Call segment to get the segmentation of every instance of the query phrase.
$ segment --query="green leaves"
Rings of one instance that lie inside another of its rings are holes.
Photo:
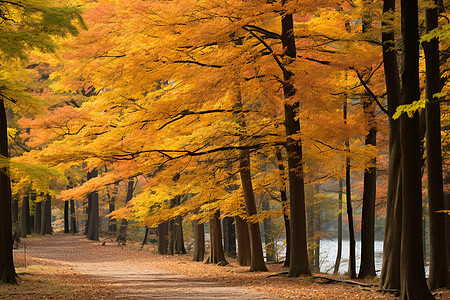
[[[392,118],[394,119],[398,119],[401,115],[403,113],[407,113],[408,115],[408,117],[413,117],[413,114],[418,110],[424,108],[427,101],[426,99],[421,99],[423,100],[418,100],[413,102],[413,103],[405,105],[399,105],[396,110],[396,112],[393,116]]]

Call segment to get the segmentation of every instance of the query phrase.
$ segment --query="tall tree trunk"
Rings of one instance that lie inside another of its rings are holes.
[[[200,262],[204,260],[205,248],[205,247],[204,223],[199,223],[198,220],[193,220],[192,223],[193,228],[194,232],[194,251],[193,260],[196,261]]]
[[[238,264],[242,266],[250,266],[251,262],[250,240],[247,222],[240,217],[235,215],[236,232],[238,248],[237,256]]]
[[[29,215],[30,210],[29,209],[29,198],[28,194],[22,197],[22,217],[21,224],[22,222],[21,236],[22,238],[26,238],[30,231],[30,225],[29,221],[30,221]]]
[[[127,240],[127,234],[128,220],[124,218],[121,221],[120,230],[119,228],[119,233],[116,240],[119,243],[125,244]],[[125,208],[127,204],[131,199],[132,199],[134,186],[134,181],[133,179],[129,179],[127,186],[127,192],[125,200]]]
[[[434,299],[430,292],[426,283],[423,260],[422,238],[422,201],[421,178],[421,144],[419,130],[419,115],[416,111],[411,118],[404,114],[400,118],[400,127],[402,182],[402,194],[404,200],[402,204],[402,225],[400,271],[402,299]],[[401,0],[401,18],[403,45],[404,67],[402,77],[401,104],[409,104],[420,99],[419,70],[419,43],[418,20],[418,5],[417,0]]]
[[[35,233],[39,234],[41,233],[42,215],[42,201],[38,201],[40,202],[36,202],[35,207]]]
[[[99,198],[98,193],[95,191],[90,194],[91,195],[90,200],[91,200],[89,212],[88,223],[88,230],[87,237],[89,240],[93,240],[98,241],[99,239],[99,231],[100,227],[99,220]],[[98,176],[98,171],[97,169],[93,169],[93,170],[89,172],[88,180],[92,178],[94,178]]]
[[[87,196],[87,202],[85,205],[85,214],[86,212],[85,226],[84,235],[86,235],[87,237],[89,230],[89,225],[91,216],[92,200],[92,193],[89,193]],[[90,176],[90,175],[89,171],[88,174],[88,180]]]
[[[71,233],[74,234],[78,233],[77,224],[77,222],[75,212],[75,203],[74,199],[71,199],[70,202],[70,211],[71,229]]]
[[[314,252],[314,266],[318,273],[319,271],[320,273],[320,233],[322,229],[321,228],[321,205],[319,197],[319,191],[320,185],[316,184],[314,188],[315,189],[314,196],[314,229],[315,233],[316,233],[314,238],[315,240],[314,245],[315,243]]]
[[[182,216],[178,216],[175,220],[174,237],[174,244],[175,254],[186,254],[186,251],[184,243],[183,228],[182,226],[183,218]]]
[[[426,72],[426,97],[429,101],[426,105],[425,111],[426,115],[426,143],[428,182],[429,206],[430,242],[430,267],[428,283],[431,290],[443,287],[447,287],[449,283],[447,263],[447,245],[445,229],[445,213],[435,213],[445,209],[444,200],[442,169],[441,142],[440,105],[439,100],[432,96],[440,91],[439,44],[438,39],[433,39],[428,42],[422,44],[425,52]],[[438,27],[438,6],[426,9],[426,31],[429,32]]]
[[[357,274],[356,273],[356,246],[354,230],[353,217],[353,213],[351,197],[351,172],[350,157],[347,157],[346,162],[346,202],[348,223],[349,237],[349,274],[350,278],[356,278]],[[344,114],[344,122],[347,123],[347,99],[345,99],[343,112]],[[345,145],[348,150],[349,148],[349,140],[346,140]]]
[[[0,170],[0,282],[5,283],[16,283],[17,274],[16,274],[13,262],[13,250],[12,227],[12,217],[11,213],[12,197],[10,181],[7,167],[2,167]],[[9,157],[8,146],[7,123],[6,113],[4,105],[3,98],[0,98],[0,155],[4,157]]]
[[[283,214],[283,218],[285,227],[286,237],[286,255],[284,265],[284,267],[289,267],[290,261],[290,239],[291,241],[290,232],[290,225],[288,209],[289,204],[287,198],[286,188],[285,171],[285,167],[283,161],[282,153],[280,148],[276,147],[276,154],[278,165],[279,172],[280,176],[280,196]]]
[[[224,244],[224,251],[226,255],[232,258],[236,258],[236,232],[234,224],[234,221],[232,217],[226,217],[222,219],[223,232]]]
[[[265,218],[263,222],[264,234],[264,238],[266,257],[266,261],[276,261],[276,252],[275,241],[274,237],[275,233],[273,229],[273,224],[271,218]],[[270,207],[269,202],[267,199],[262,199],[262,210],[265,211],[270,211]]]
[[[168,254],[168,223],[167,221],[158,225],[158,253],[161,254]]]
[[[70,233],[69,218],[69,200],[68,200],[64,202],[64,233]]]
[[[247,216],[250,217],[257,214],[256,202],[252,185],[251,173],[250,168],[250,157],[249,150],[243,150],[241,155],[240,162],[240,174],[244,197],[246,209]],[[259,223],[255,222],[247,222],[249,230],[250,244],[251,258],[250,271],[268,271],[264,261]]]
[[[364,171],[363,201],[362,216],[361,239],[361,263],[358,278],[376,277],[375,264],[374,246],[375,240],[375,211],[376,189],[376,181],[377,177],[376,172],[376,157],[371,163],[371,167]],[[376,146],[376,135],[377,133],[375,115],[375,105],[369,100],[368,96],[364,98],[363,108],[368,122],[369,130],[365,142],[366,145]]]
[[[384,0],[383,7],[383,15],[382,30],[382,44],[385,78],[388,104],[389,122],[389,155],[388,182],[387,201],[385,230],[383,248],[383,260],[380,280],[381,288],[386,290],[395,289],[400,289],[400,252],[401,254],[400,242],[402,217],[402,213],[401,209],[402,205],[402,185],[400,160],[401,154],[400,150],[399,129],[399,120],[391,119],[398,105],[400,97],[400,80],[395,39],[394,20],[395,0]]]
[[[333,274],[335,275],[339,274],[339,271],[342,253],[342,234],[343,230],[342,225],[342,212],[343,196],[342,198],[343,192],[343,181],[341,177],[339,180],[338,202],[338,207],[339,211],[338,216],[338,243],[336,261],[335,260],[334,270]]]
[[[111,197],[110,196],[109,207],[109,212],[110,214],[115,211],[115,207],[116,197],[118,190],[118,184],[119,183],[115,184],[114,185]],[[109,217],[109,231],[112,232],[112,233],[117,231],[117,221],[115,218],[111,217]]]
[[[209,257],[206,262],[207,263],[217,264],[223,266],[228,264],[225,258],[223,248],[222,242],[221,223],[219,219],[220,215],[220,211],[216,210],[213,214],[210,219],[210,253]]]
[[[41,228],[41,235],[50,234],[52,234],[52,230],[51,219],[52,219],[51,212],[51,202],[52,196],[50,195],[46,195],[46,201],[43,203],[42,208]]]
[[[36,210],[35,212],[36,197],[36,193],[34,192],[33,191],[30,195],[30,212],[29,221],[30,227],[29,225],[30,230],[30,234],[32,232],[36,233],[35,228],[35,218]],[[34,213],[31,213],[32,212]]]
[[[290,104],[291,99],[295,93],[295,89],[292,83],[292,73],[284,69],[283,74],[283,89],[285,101],[285,123],[287,140],[286,146],[288,161],[290,196],[290,222],[291,230],[289,276],[294,277],[301,275],[310,275],[311,273],[308,262],[306,227],[305,199],[304,186],[302,154],[302,144],[301,140],[293,140],[292,135],[300,133],[300,123],[297,117],[297,113],[299,109],[299,103]],[[282,44],[285,56],[295,59],[296,55],[295,39],[292,14],[289,13],[282,16]],[[286,0],[282,0],[282,4],[286,4]]]
[[[12,221],[13,239],[16,247],[20,242],[20,237],[19,218],[19,202],[16,196],[13,200],[12,205]],[[0,172],[2,172],[1,169]]]

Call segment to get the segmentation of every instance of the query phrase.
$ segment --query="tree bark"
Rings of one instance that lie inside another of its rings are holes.
[[[114,212],[115,208],[116,197],[118,190],[118,184],[115,184],[113,189],[112,194],[110,198],[109,205],[109,213],[110,213]],[[115,218],[109,217],[109,231],[112,232],[112,233],[117,231],[117,221]]]
[[[125,244],[127,240],[127,234],[128,220],[124,218],[121,221],[120,230],[119,228],[119,233],[116,240],[119,243]],[[132,198],[133,194],[134,181],[133,179],[129,179],[127,186],[127,192],[125,200],[125,207]]]
[[[158,253],[161,254],[168,254],[168,222],[164,222],[158,225]]]
[[[193,228],[194,232],[194,251],[193,260],[196,261],[201,262],[204,260],[205,248],[204,223],[199,223],[198,220],[193,220],[192,223]]]
[[[248,217],[250,217],[257,214],[256,202],[252,185],[251,173],[250,168],[250,157],[249,150],[243,150],[241,155],[240,162],[240,174],[244,197],[246,209],[246,213]],[[268,271],[264,261],[264,257],[262,247],[262,243],[259,225],[259,223],[255,222],[247,222],[249,230],[250,244],[251,258],[250,271]]]
[[[21,236],[22,238],[26,238],[30,231],[30,225],[29,221],[30,221],[29,215],[30,210],[29,209],[29,198],[28,194],[22,197],[22,215],[21,224],[22,222]]]
[[[225,258],[223,248],[222,241],[221,224],[219,219],[220,215],[220,211],[216,210],[213,214],[210,219],[210,253],[209,257],[205,263],[209,263],[221,265],[221,266],[228,265],[228,263]]]
[[[70,233],[69,218],[69,200],[68,200],[64,202],[64,233]]]
[[[90,194],[91,195],[90,200],[91,201],[90,205],[88,221],[88,227],[87,238],[90,240],[98,241],[99,239],[99,200],[98,193],[95,191]],[[98,169],[94,169],[88,173],[88,180],[92,178],[94,178],[98,176]]]
[[[224,251],[226,255],[232,258],[236,258],[236,232],[234,224],[234,221],[232,217],[226,217],[222,219],[223,232],[224,244]]]
[[[445,210],[444,199],[442,169],[441,143],[440,104],[438,100],[432,96],[440,91],[439,43],[438,39],[433,39],[428,42],[422,43],[425,52],[426,74],[426,97],[428,101],[425,108],[426,120],[426,154],[428,178],[429,209],[430,239],[430,266],[428,284],[431,290],[448,286],[449,282],[448,275],[446,245],[447,245],[445,229],[445,213],[437,213],[437,211]],[[438,6],[426,9],[426,31],[429,32],[438,27]],[[438,5],[437,0],[434,4]]]
[[[399,129],[399,121],[392,118],[400,101],[400,80],[395,39],[395,31],[393,26],[394,18],[393,12],[395,11],[395,0],[384,0],[383,7],[383,15],[382,30],[382,46],[386,87],[388,104],[389,122],[389,152],[388,185],[387,197],[386,218],[383,251],[383,260],[380,281],[381,288],[385,290],[400,290],[400,238],[401,234],[402,214],[401,208],[402,206],[402,185],[400,160],[401,154],[400,150]]]
[[[292,83],[292,73],[288,71],[283,71],[283,89],[285,101],[285,124],[287,140],[286,147],[288,159],[288,163],[290,194],[290,222],[291,230],[289,276],[294,277],[301,275],[310,275],[311,273],[308,262],[306,226],[305,199],[302,154],[302,143],[300,139],[294,140],[291,135],[300,134],[300,123],[297,117],[299,106],[298,102],[291,104],[289,102],[295,93],[295,89]],[[289,13],[282,16],[282,43],[284,51],[284,55],[293,59],[296,59],[296,50],[292,14]],[[281,2],[285,4],[286,0]]]
[[[356,254],[355,250],[356,246],[354,230],[353,217],[353,213],[351,197],[351,172],[350,157],[347,157],[346,162],[346,203],[348,223],[349,237],[349,274],[350,278],[356,278],[357,274],[356,273]],[[343,112],[344,116],[344,122],[347,123],[347,99],[345,99]],[[345,145],[348,150],[349,148],[349,140],[346,140]]]
[[[285,171],[285,167],[283,161],[282,153],[280,148],[276,147],[276,154],[278,165],[279,172],[280,176],[280,196],[283,214],[283,218],[285,227],[286,237],[286,256],[285,258],[284,267],[289,267],[290,261],[290,239],[291,241],[290,232],[290,227],[289,214],[288,212],[289,208],[289,204],[287,198],[286,188]]]
[[[239,216],[235,216],[236,231],[238,248],[237,255],[238,264],[242,266],[250,266],[251,262],[250,240],[249,235],[247,222],[240,217]]]
[[[40,201],[38,202],[36,202],[35,207],[35,233],[41,234],[42,216],[42,202]]]
[[[339,179],[338,204],[338,208],[339,210],[337,223],[338,227],[338,243],[337,254],[335,263],[334,267],[334,271],[333,274],[338,276],[339,272],[340,265],[342,253],[342,208],[343,182],[342,178]]]
[[[434,299],[430,292],[426,283],[423,260],[422,235],[422,201],[421,178],[421,145],[419,129],[419,115],[416,111],[412,117],[402,114],[400,118],[400,127],[402,182],[402,192],[403,198],[402,209],[401,256],[400,261],[401,299]],[[401,23],[403,42],[403,49],[404,67],[402,75],[401,104],[409,104],[420,99],[419,70],[419,43],[418,20],[418,5],[417,0],[401,0]]]
[[[374,246],[375,240],[375,211],[376,189],[376,182],[377,178],[376,169],[376,158],[371,161],[371,167],[364,171],[363,201],[362,216],[361,239],[361,263],[358,278],[376,277],[375,264]],[[364,99],[363,108],[368,122],[369,130],[365,142],[366,145],[376,146],[376,136],[377,132],[375,116],[375,105],[369,100],[368,95]]]
[[[273,224],[271,218],[265,218],[263,222],[264,234],[264,238],[266,257],[266,261],[276,261],[276,248],[275,241],[274,237],[275,233],[273,229]],[[262,199],[262,210],[265,211],[270,211],[270,207],[269,202],[267,199]]]
[[[174,237],[174,242],[175,254],[186,254],[186,251],[184,243],[183,228],[182,224],[183,220],[183,216],[178,216],[175,220]]]
[[[52,218],[51,213],[51,195],[46,195],[46,201],[43,203],[42,208],[41,228],[41,235],[50,234],[52,234],[52,230],[51,219]]]
[[[74,234],[78,233],[77,225],[77,221],[75,213],[75,203],[74,199],[71,199],[70,202],[70,211],[71,229],[71,233]]]
[[[7,167],[0,168],[0,282],[5,283],[11,283],[16,284],[17,275],[15,271],[13,260],[13,250],[12,227],[12,216],[11,212],[12,198],[10,180]],[[4,105],[3,98],[0,98],[0,155],[4,157],[9,157],[8,146],[7,123],[6,113]]]

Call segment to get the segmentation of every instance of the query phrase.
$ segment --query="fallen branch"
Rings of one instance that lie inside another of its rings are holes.
[[[375,286],[375,284],[371,284],[363,283],[355,281],[349,280],[343,280],[337,279],[321,276],[311,276],[312,279],[320,279],[329,281],[334,282],[344,283],[361,286],[362,287],[371,287]]]
[[[275,274],[268,275],[267,278],[274,277],[283,276],[281,275],[286,275],[290,272],[285,271],[287,272],[283,272]]]

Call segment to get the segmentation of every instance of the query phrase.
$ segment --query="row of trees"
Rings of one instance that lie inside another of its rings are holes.
[[[191,0],[170,2],[128,1],[124,3],[97,1],[87,4],[84,18],[89,29],[77,37],[63,41],[67,50],[62,58],[46,68],[51,70],[51,93],[46,79],[36,92],[46,112],[20,119],[20,137],[24,143],[15,164],[14,180],[21,184],[35,183],[35,178],[23,176],[23,162],[49,167],[59,172],[59,182],[66,180],[76,187],[60,192],[60,200],[83,199],[89,194],[87,207],[89,238],[98,240],[98,191],[105,191],[118,182],[138,177],[146,181],[140,192],[127,198],[127,206],[112,213],[117,218],[132,219],[148,227],[158,226],[161,238],[160,252],[175,251],[177,227],[183,215],[195,221],[196,245],[202,245],[202,223],[209,221],[211,230],[211,263],[224,262],[219,217],[233,217],[236,227],[239,263],[249,263],[251,271],[266,271],[258,223],[272,214],[284,215],[288,245],[286,262],[290,276],[311,275],[308,253],[305,184],[317,184],[345,178],[349,232],[354,233],[351,192],[351,171],[363,171],[362,262],[359,277],[375,276],[374,257],[374,235],[375,207],[381,212],[382,194],[377,198],[377,169],[381,171],[388,155],[385,247],[381,283],[384,290],[401,290],[403,299],[432,298],[425,280],[422,243],[422,139],[426,131],[427,178],[430,224],[430,289],[448,285],[446,252],[443,190],[439,106],[445,101],[447,60],[445,54],[448,32],[444,17],[439,24],[439,12],[444,16],[447,3],[428,3],[419,10],[417,1],[352,1],[342,3],[338,1],[204,2]],[[257,212],[256,197],[276,198],[280,210]],[[39,183],[39,190],[61,190],[61,184],[54,179]],[[425,67],[426,89],[421,91],[419,69]],[[356,277],[355,255],[352,251],[349,276]],[[419,60],[421,34],[426,66]],[[426,30],[421,33],[419,23],[425,13]],[[423,123],[416,108],[425,104]],[[195,259],[201,259],[201,248],[196,248]],[[41,167],[35,167],[35,173],[42,174]],[[85,170],[91,175],[83,182]],[[354,250],[354,238],[351,234],[350,243]],[[106,168],[99,176],[91,174]]]

